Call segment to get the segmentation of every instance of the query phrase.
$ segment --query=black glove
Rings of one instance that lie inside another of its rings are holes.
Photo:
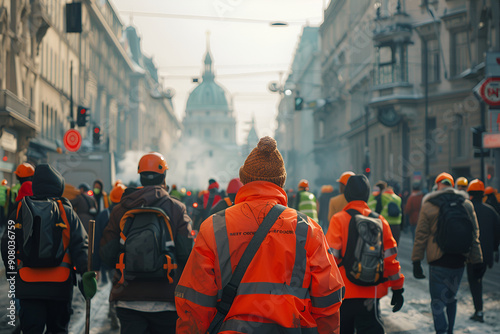
[[[393,290],[392,289],[393,293],[391,301],[391,305],[393,305],[394,306],[392,310],[394,312],[398,312],[402,307],[404,303],[404,300],[403,295],[404,289],[402,288],[403,289]]]
[[[413,264],[413,274],[416,279],[422,279],[426,278],[426,277],[423,272],[423,267],[422,269],[421,262],[419,261],[414,261]]]
[[[486,271],[486,267],[487,268],[485,263],[475,263],[477,264],[473,264],[472,270],[475,278],[479,280],[483,277]]]
[[[494,259],[496,263],[498,263],[500,259],[499,252],[497,249],[495,252],[494,250]]]

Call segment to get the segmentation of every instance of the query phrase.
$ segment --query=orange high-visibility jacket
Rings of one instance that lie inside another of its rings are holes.
[[[328,251],[328,245],[320,226],[309,218],[299,218],[296,210],[287,208],[280,216],[266,237],[249,266],[238,288],[236,297],[221,329],[221,333],[272,333],[296,333],[298,328],[304,328],[301,333],[339,333],[339,310],[344,292],[343,282],[333,257]],[[195,244],[176,290],[176,306],[179,317],[177,324],[177,333],[205,333],[216,313],[216,303],[221,297],[223,288],[229,281],[245,249],[267,213],[276,204],[286,205],[287,198],[284,190],[270,182],[253,181],[240,188],[236,197],[235,205],[225,210],[224,215],[213,215],[203,222]]]
[[[346,289],[345,299],[360,298],[380,298],[388,294],[388,286],[396,290],[403,288],[404,281],[404,277],[400,270],[400,263],[396,260],[397,252],[397,244],[391,233],[390,227],[385,218],[379,216],[383,223],[384,263],[384,276],[389,280],[376,286],[360,286],[353,283],[347,279],[344,266],[339,267]],[[349,224],[351,217],[346,211],[350,209],[356,210],[365,216],[369,215],[371,211],[366,202],[360,201],[351,201],[345,206],[344,210],[334,215],[331,220],[326,237],[330,246],[330,250],[335,257],[337,264],[341,261],[345,253],[348,237]]]

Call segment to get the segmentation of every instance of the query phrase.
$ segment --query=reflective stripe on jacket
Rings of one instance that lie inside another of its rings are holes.
[[[299,199],[298,210],[302,212],[308,216],[316,221],[317,221],[318,217],[317,212],[317,208],[316,197],[311,193],[306,191],[303,191],[299,192]]]
[[[404,277],[400,270],[400,263],[396,260],[397,252],[397,246],[391,232],[390,227],[386,220],[381,215],[380,218],[383,223],[384,263],[384,276],[389,280],[376,286],[359,286],[349,281],[346,277],[344,266],[339,267],[346,289],[345,299],[360,298],[380,298],[387,295],[388,287],[392,287],[395,290],[403,288]],[[349,226],[352,217],[346,211],[352,208],[365,216],[369,215],[371,211],[366,202],[360,201],[352,201],[340,212],[333,216],[326,237],[329,244],[331,253],[333,254],[338,264],[343,257],[347,246]]]
[[[295,333],[302,327],[302,333],[336,333],[339,329],[339,310],[344,292],[342,280],[334,259],[328,252],[328,246],[320,226],[310,219],[303,220],[294,209],[287,208],[280,216],[261,245],[245,274],[237,291],[236,297],[221,329],[221,333],[237,332],[286,333]],[[228,282],[249,242],[265,216],[275,204],[287,205],[286,193],[281,188],[269,182],[253,181],[242,187],[238,192],[234,205],[220,214],[213,215],[203,222],[195,244],[176,290],[176,306],[179,317],[177,324],[177,333],[205,333],[216,312],[216,303],[221,297],[223,288]]]

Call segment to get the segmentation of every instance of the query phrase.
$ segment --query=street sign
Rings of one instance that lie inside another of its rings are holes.
[[[500,77],[500,52],[488,52],[486,55],[486,77]]]
[[[500,148],[500,133],[483,133],[483,148]]]
[[[71,152],[74,152],[78,151],[81,146],[82,142],[82,138],[80,133],[77,130],[71,129],[65,133],[63,140],[64,145],[67,150]]]
[[[491,77],[484,80],[479,89],[479,93],[484,102],[491,106],[500,106],[500,77]]]

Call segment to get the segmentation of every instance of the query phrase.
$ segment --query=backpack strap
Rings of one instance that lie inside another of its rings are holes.
[[[226,203],[228,206],[229,207],[231,207],[233,204],[230,198],[229,197],[225,197],[224,199]]]
[[[275,204],[265,217],[246,248],[228,284],[224,287],[221,299],[217,304],[217,312],[208,329],[207,333],[218,333],[219,328],[229,311],[236,296],[239,285],[247,269],[263,241],[268,234],[269,231],[281,214],[287,208],[279,204]]]
[[[59,223],[55,225],[57,226],[65,229],[69,227],[69,223],[67,217],[66,212],[62,203],[61,200],[56,200],[61,216],[62,219],[64,223],[65,224]]]

